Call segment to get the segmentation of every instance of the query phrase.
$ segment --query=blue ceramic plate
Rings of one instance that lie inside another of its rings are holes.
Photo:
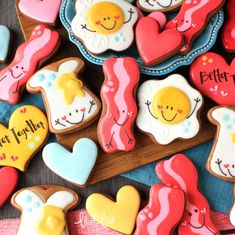
[[[97,56],[90,54],[79,40],[75,38],[72,32],[71,27],[71,22],[75,15],[75,0],[62,0],[62,4],[60,10],[60,18],[62,23],[68,32],[70,40],[78,47],[80,51],[86,59],[93,63],[98,65],[102,65],[104,61],[108,58],[112,57],[129,56],[134,57],[139,64],[142,73],[147,75],[158,76],[167,74],[173,71],[179,67],[191,64],[195,58],[204,53],[210,50],[214,44],[215,44],[218,32],[224,21],[224,15],[223,11],[219,11],[210,21],[205,29],[201,35],[194,43],[190,52],[186,55],[177,55],[169,59],[163,63],[157,65],[153,67],[148,67],[144,65],[141,59],[135,46],[133,46],[127,50],[120,54],[113,52],[109,51],[101,55]]]

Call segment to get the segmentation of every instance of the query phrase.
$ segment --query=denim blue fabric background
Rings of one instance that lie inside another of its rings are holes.
[[[233,201],[233,185],[230,183],[221,180],[211,175],[206,171],[205,166],[212,144],[212,142],[210,142],[191,149],[184,152],[195,164],[198,170],[199,176],[200,188],[209,201],[211,206],[213,209],[221,212],[228,213],[232,205]],[[10,117],[12,113],[17,107],[27,104],[35,105],[40,108],[44,110],[44,106],[40,95],[33,95],[27,93],[21,103],[17,105],[10,105],[4,102],[0,102],[0,122],[7,125]],[[160,181],[156,178],[154,167],[155,169],[156,162],[137,169],[122,175],[124,176],[147,185],[150,186],[155,183]],[[55,140],[55,138],[52,134],[50,141]]]

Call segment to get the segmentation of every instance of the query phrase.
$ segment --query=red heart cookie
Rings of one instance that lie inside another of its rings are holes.
[[[182,36],[179,32],[174,29],[168,29],[161,32],[159,24],[154,18],[148,16],[143,18],[138,21],[136,28],[136,42],[139,53],[145,65],[152,66],[162,62],[166,60],[172,56],[178,53],[182,46],[184,41]]]
[[[18,174],[17,170],[11,167],[4,167],[0,169],[0,206],[1,208],[11,194],[16,186],[18,179]]]
[[[26,16],[37,21],[42,22],[40,23],[50,24],[54,25],[56,22],[59,10],[61,4],[61,0],[20,0],[19,4],[19,8],[22,13]]]
[[[217,54],[209,52],[199,57],[195,60],[191,66],[190,71],[190,76],[192,81],[198,90],[205,95],[217,103],[221,105],[235,105],[235,60],[232,61],[231,65],[228,65],[224,58]]]

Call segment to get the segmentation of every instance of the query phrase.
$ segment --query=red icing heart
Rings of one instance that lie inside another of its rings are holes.
[[[6,156],[4,152],[1,157],[0,155],[0,160],[5,160],[6,158]]]
[[[100,21],[96,21],[95,24],[100,25]]]
[[[61,0],[52,0],[54,1],[49,0],[45,0],[41,1],[37,0],[30,0],[30,4],[28,0],[20,0],[19,4],[19,8],[22,13],[30,18],[38,21],[43,23],[50,24],[55,24],[58,14],[61,3]]]
[[[84,112],[85,112],[86,108],[84,108],[79,111]]]
[[[11,167],[4,167],[0,169],[0,203],[0,207],[3,206],[3,205],[11,194],[16,186],[18,179],[18,175],[17,170]]]
[[[191,66],[190,71],[190,76],[192,81],[198,90],[205,95],[217,103],[221,105],[235,105],[235,60],[232,61],[231,65],[228,65],[224,58],[217,54],[213,53],[206,53],[195,60]]]
[[[11,160],[14,161],[18,160],[18,157],[16,156],[11,156]]]
[[[160,32],[160,27],[158,22],[154,18],[150,17],[144,17],[137,22],[136,31],[136,42],[139,53],[145,65],[151,66],[164,61],[171,57],[179,52],[182,47],[183,43],[183,36],[179,32],[174,29],[168,29]]]
[[[68,117],[64,116],[63,115],[62,120],[66,120],[67,118]]]
[[[183,111],[182,109],[178,109],[177,111],[180,115],[181,113],[182,115]]]
[[[229,164],[224,164],[224,166],[225,168],[229,168]]]
[[[20,110],[20,113],[26,113],[26,108],[24,108]]]
[[[162,109],[164,107],[162,105],[158,105],[158,109]]]

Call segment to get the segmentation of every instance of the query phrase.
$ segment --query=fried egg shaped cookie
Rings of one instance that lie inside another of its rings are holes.
[[[77,0],[75,8],[76,8],[76,14],[71,24],[72,29],[73,33],[78,39],[82,41],[87,49],[93,54],[100,54],[110,49],[116,51],[122,51],[130,47],[133,41],[134,37],[133,26],[136,22],[138,18],[138,13],[135,7],[129,3],[125,1],[121,0],[93,0],[89,1],[81,0]]]
[[[143,83],[138,90],[137,95],[139,107],[139,111],[137,116],[136,123],[139,130],[149,135],[153,141],[163,145],[169,144],[174,140],[178,138],[188,139],[194,137],[198,133],[200,126],[198,118],[198,113],[203,104],[203,99],[200,93],[189,85],[185,78],[178,74],[174,74],[161,81],[155,80],[150,80]]]

